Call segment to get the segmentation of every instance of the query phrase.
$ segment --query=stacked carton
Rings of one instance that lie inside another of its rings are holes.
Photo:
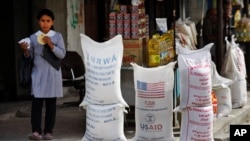
[[[142,3],[138,5],[117,5],[118,9],[110,12],[109,17],[109,38],[111,38],[118,34],[124,35],[123,36],[123,38],[126,39],[138,39],[140,38],[148,35],[148,17],[145,12],[145,8],[143,3]]]
[[[124,67],[128,67],[130,66],[130,62],[134,62],[140,65],[143,65],[143,49],[145,49],[147,45],[148,39],[149,38],[148,17],[145,12],[145,9],[143,1],[141,4],[137,5],[118,5],[116,10],[113,10],[109,15],[109,38],[112,38],[118,34],[122,34],[123,38],[124,49],[122,66]]]

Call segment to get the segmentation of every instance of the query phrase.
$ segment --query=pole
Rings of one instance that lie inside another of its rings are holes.
[[[224,27],[223,12],[223,5],[222,0],[217,0],[217,21],[218,19],[217,25],[218,23],[217,27],[218,35],[216,46],[216,60],[215,64],[216,62],[217,71],[220,72],[223,62],[224,54],[224,48],[223,44],[224,40],[224,36],[223,31]]]

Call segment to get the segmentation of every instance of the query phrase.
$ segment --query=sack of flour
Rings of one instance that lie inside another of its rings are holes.
[[[231,113],[232,109],[231,95],[231,91],[229,87],[227,86],[223,87],[217,89],[214,89],[215,95],[216,93],[217,101],[217,110],[216,117],[218,118],[227,116]]]
[[[175,141],[173,134],[173,126],[172,128],[173,120],[173,100],[174,78],[174,69],[176,62],[171,62],[169,64],[152,68],[145,68],[138,65],[134,63],[131,63],[134,71],[135,100],[135,115],[136,131],[134,136],[133,141]]]
[[[179,55],[178,56],[177,61],[178,59],[178,63],[180,78],[180,108],[195,107],[203,106],[207,106],[212,104],[211,97],[212,88],[211,71],[211,57],[210,50],[213,45],[213,43],[209,43],[211,44],[208,44],[202,48],[197,50],[191,50],[184,48],[178,48]]]
[[[239,48],[239,44],[236,44],[234,39],[232,35],[232,41],[230,42],[226,39],[228,38],[225,39],[227,44],[226,49],[227,49],[225,57],[225,59],[222,66],[221,75],[233,81],[233,84],[230,85],[232,100],[232,108],[239,108],[243,106],[247,103],[247,91],[246,72],[246,68],[244,54],[240,47]]]
[[[216,95],[217,99],[217,111],[216,116],[217,118],[225,116],[229,116],[228,115],[232,110],[232,109],[231,91],[229,87],[233,82],[233,81],[227,78],[220,76],[217,71],[215,63],[213,61],[211,62],[212,68],[212,88],[214,91]]]
[[[84,34],[80,34],[81,40],[81,45],[83,53],[84,58],[85,72],[85,81],[86,89],[85,96],[83,100],[79,106],[84,106],[88,104],[109,104],[120,103],[128,107],[127,103],[125,101],[122,96],[120,82],[120,71],[122,63],[123,51],[123,43],[122,36],[118,35],[107,41],[101,43],[93,40]]]
[[[92,104],[85,106],[86,110],[86,130],[84,135],[81,141],[127,141],[127,140],[124,133],[124,113],[128,111],[126,111],[124,106],[120,104],[102,105],[90,105]]]
[[[181,130],[180,135],[180,141],[214,141],[213,136],[213,118],[214,116],[213,111],[213,107],[211,104],[210,106],[200,107],[190,107],[183,109],[182,110]]]

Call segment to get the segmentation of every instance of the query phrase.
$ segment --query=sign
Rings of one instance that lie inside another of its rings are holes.
[[[250,125],[230,125],[230,141],[236,141],[240,139],[241,140],[244,138],[245,139],[250,137]]]

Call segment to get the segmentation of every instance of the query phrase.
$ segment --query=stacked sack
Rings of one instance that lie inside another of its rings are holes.
[[[81,40],[81,45],[84,57],[85,73],[85,81],[86,89],[85,96],[83,100],[79,106],[86,109],[86,130],[84,135],[81,141],[93,141],[97,140],[108,141],[127,141],[127,140],[124,134],[124,112],[126,112],[125,108],[130,106],[125,102],[122,96],[120,85],[120,71],[122,62],[123,50],[123,45],[122,36],[118,35],[107,41],[102,43],[95,42],[90,38],[84,34],[80,34]]]
[[[233,82],[232,80],[221,76],[218,74],[215,63],[213,62],[211,62],[212,68],[212,88],[215,93],[217,100],[217,109],[215,113],[215,114],[217,118],[222,117],[228,116],[232,110],[231,90],[229,87]]]
[[[239,48],[239,44],[235,44],[235,39],[233,34],[231,38],[232,39],[230,43],[227,38],[228,37],[225,38],[226,44],[226,53],[221,72],[221,75],[233,81],[233,83],[234,84],[230,85],[232,101],[232,108],[240,108],[244,106],[247,102],[247,91],[246,72],[246,68],[244,54],[240,47]]]
[[[181,126],[180,141],[200,140],[213,141],[213,119],[214,115],[211,95],[212,91],[211,68],[211,57],[210,50],[214,43],[210,43],[200,49],[196,50],[191,50],[187,47],[183,47],[178,43],[176,47],[178,51],[178,58],[177,58],[179,70],[180,78],[180,104],[178,108],[182,113]]]
[[[152,68],[148,68],[142,67],[134,63],[131,63],[134,71],[135,101],[136,99],[135,106],[135,122],[136,124],[135,135],[132,140],[135,141],[175,141],[173,134],[173,129],[172,125],[173,121],[173,102],[174,76],[174,69],[176,62],[170,62],[169,64]]]

